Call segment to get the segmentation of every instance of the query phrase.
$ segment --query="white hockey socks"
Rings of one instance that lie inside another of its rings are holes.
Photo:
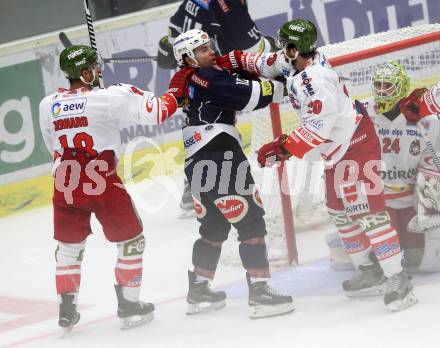
[[[85,247],[85,240],[80,243],[65,243],[59,242],[55,252],[56,264],[56,287],[58,295],[65,293],[67,293],[75,295],[74,303],[76,304],[77,300],[77,294],[79,290],[81,278],[81,264]]]
[[[384,211],[379,213],[367,215],[358,220],[359,221],[370,240],[373,251],[386,277],[388,278],[402,271],[402,255],[400,247],[400,243],[398,234],[395,228],[391,224],[390,215]]]
[[[370,262],[368,256],[371,250],[369,238],[366,235],[362,228],[357,222],[353,222],[347,214],[343,211],[333,210],[329,209],[329,213],[338,231],[339,236],[346,252],[350,258],[356,269],[361,265],[365,264]]]
[[[142,281],[143,259],[142,257],[145,245],[145,240],[143,234],[141,234],[130,240],[117,243],[118,253],[118,257],[115,269],[115,273],[117,284],[121,286],[123,295],[126,300],[133,302],[139,301],[140,289]]]

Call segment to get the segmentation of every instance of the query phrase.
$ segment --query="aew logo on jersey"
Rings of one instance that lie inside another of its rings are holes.
[[[312,78],[308,77],[307,73],[304,70],[301,75],[302,81],[302,82],[301,86],[305,86],[306,91],[303,88],[303,92],[307,95],[305,96],[313,96],[315,93],[313,88],[311,84]]]
[[[414,156],[418,156],[420,154],[421,150],[420,140],[418,139],[412,141],[409,147],[409,153]]]
[[[75,99],[64,100],[58,101],[52,104],[51,111],[54,118],[64,116],[68,116],[82,114],[84,113],[87,100],[86,98],[79,98]]]

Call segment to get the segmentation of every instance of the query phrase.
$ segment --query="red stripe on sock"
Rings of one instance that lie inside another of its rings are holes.
[[[57,294],[65,293],[78,292],[80,287],[81,275],[79,274],[67,274],[65,275],[56,275],[56,284]]]

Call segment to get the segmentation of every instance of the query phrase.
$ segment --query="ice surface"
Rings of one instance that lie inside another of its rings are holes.
[[[57,304],[54,276],[55,265],[54,254],[56,244],[52,237],[52,207],[46,207],[23,214],[0,219],[1,246],[0,263],[0,347],[88,348],[95,347],[168,347],[172,348],[189,347],[283,347],[306,348],[335,347],[373,348],[392,347],[430,348],[440,346],[440,331],[438,327],[440,308],[440,274],[416,275],[414,282],[419,304],[403,312],[391,313],[386,310],[381,298],[349,299],[344,296],[340,288],[341,281],[350,276],[349,272],[334,272],[329,268],[324,237],[326,230],[302,232],[298,235],[300,266],[273,269],[273,286],[294,296],[296,311],[291,315],[251,321],[247,315],[247,289],[244,278],[244,271],[239,267],[220,265],[213,286],[228,292],[227,306],[220,311],[189,317],[184,314],[187,285],[187,270],[191,265],[192,244],[199,234],[196,219],[178,220],[177,200],[170,196],[157,212],[146,211],[140,200],[144,199],[159,206],[161,199],[165,197],[165,188],[155,185],[141,194],[133,194],[145,227],[146,247],[144,258],[144,281],[141,294],[142,299],[156,303],[156,319],[148,325],[121,332],[116,314],[116,298],[113,290],[116,249],[114,245],[106,241],[97,222],[93,220],[94,234],[88,238],[83,264],[79,309],[83,318],[68,338],[61,340],[61,331],[57,326]],[[182,178],[174,178],[178,184]],[[139,191],[137,186],[130,191]]]

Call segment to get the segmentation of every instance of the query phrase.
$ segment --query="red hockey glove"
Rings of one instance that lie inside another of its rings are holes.
[[[173,94],[177,101],[179,107],[185,106],[188,102],[188,86],[191,76],[198,70],[195,68],[187,67],[182,68],[174,74],[169,84],[169,88],[166,92]]]
[[[220,56],[216,57],[217,65],[220,67],[228,70],[230,74],[236,73],[241,71],[243,70],[242,59],[242,55],[243,55],[242,51],[237,50],[233,50],[227,54]]]
[[[408,97],[404,98],[400,101],[400,110],[403,114],[408,122],[413,123],[417,123],[423,116],[420,115],[420,104],[423,94],[429,90],[425,88],[420,88],[414,90]]]
[[[273,162],[271,161],[267,161],[271,156],[276,156],[275,160],[282,159],[286,159],[292,156],[283,146],[285,143],[288,137],[286,134],[283,134],[272,142],[266,144],[261,147],[257,152],[258,156],[257,158],[258,162],[261,167],[272,166]]]

